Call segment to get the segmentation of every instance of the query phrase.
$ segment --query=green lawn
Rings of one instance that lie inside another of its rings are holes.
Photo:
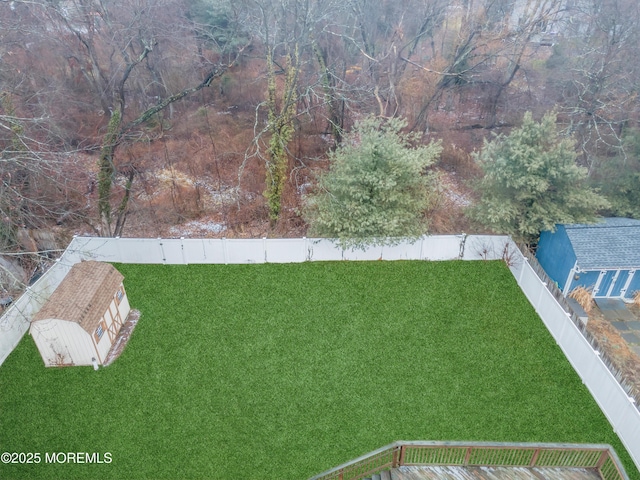
[[[640,478],[611,427],[501,262],[401,262],[324,262],[299,264],[162,266],[116,265],[123,272],[130,303],[143,314],[124,354],[111,366],[95,372],[89,367],[45,369],[32,339],[27,335],[0,369],[0,452],[110,452],[113,461],[107,464],[63,464],[0,465],[0,478],[165,478],[302,479],[396,440],[447,440],[611,443],[633,478]]]

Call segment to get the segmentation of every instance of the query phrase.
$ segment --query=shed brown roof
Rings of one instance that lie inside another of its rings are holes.
[[[124,277],[110,264],[94,261],[84,261],[75,264],[45,304],[33,318],[32,322],[47,319],[59,319],[78,323],[87,333],[93,333],[97,327],[103,315],[107,309]]]

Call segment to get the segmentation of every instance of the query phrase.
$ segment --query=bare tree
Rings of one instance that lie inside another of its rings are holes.
[[[636,91],[640,75],[640,69],[637,63],[628,59],[635,58],[640,29],[640,7],[637,2],[630,0],[580,0],[568,12],[563,26],[564,36],[556,52],[556,63],[562,66],[556,69],[562,88],[562,112],[566,115],[568,132],[576,135],[582,154],[581,160],[589,169],[591,175],[597,167],[598,160],[612,155],[626,157],[627,153],[623,139],[623,129],[638,121],[639,110]]]
[[[391,2],[377,2],[369,0],[349,0],[348,4],[351,10],[353,35],[349,36],[349,30],[343,32],[344,38],[350,41],[363,56],[364,70],[369,74],[371,82],[371,92],[376,101],[378,115],[396,115],[401,104],[401,98],[398,94],[398,86],[404,74],[408,64],[415,63],[414,56],[423,44],[433,45],[433,34],[444,22],[448,2],[442,0]]]
[[[483,86],[489,104],[487,129],[495,126],[498,101],[521,68],[523,60],[540,45],[535,37],[543,35],[547,28],[556,21],[563,9],[563,2],[559,0],[524,0],[517,2],[508,2],[501,0],[483,0],[479,2],[470,2],[450,8],[447,17],[438,33],[439,43],[434,43],[433,58],[437,60],[434,67],[418,66],[431,75],[435,75],[438,79],[430,95],[427,95],[413,126],[425,128],[429,109],[438,102],[444,92],[453,88]]]
[[[258,157],[265,164],[266,178],[265,195],[272,227],[276,226],[281,210],[282,197],[289,175],[292,159],[299,160],[290,147],[297,133],[296,127],[303,116],[312,116],[322,111],[328,120],[330,132],[338,139],[341,134],[342,122],[339,109],[338,87],[332,65],[327,62],[326,36],[325,29],[333,23],[340,7],[337,1],[286,0],[278,2],[269,0],[255,0],[250,5],[253,16],[252,30],[264,49],[265,63],[265,99],[256,109],[256,119],[253,142],[246,152],[245,161],[238,172],[241,180],[247,159]]]
[[[67,79],[71,79],[66,95],[71,98],[79,93],[85,108],[95,111],[94,119],[105,128],[96,146],[99,151],[98,168],[98,213],[100,220],[100,232],[105,235],[120,235],[124,228],[131,188],[136,170],[135,165],[120,165],[116,158],[117,149],[122,143],[135,142],[144,132],[144,124],[172,106],[176,102],[208,86],[227,69],[230,64],[228,58],[205,58],[202,49],[197,47],[197,38],[202,29],[184,16],[185,7],[180,0],[142,0],[105,3],[97,0],[71,0],[67,2],[12,2],[14,10],[2,12],[8,17],[15,16],[15,8],[21,9],[17,18],[22,23],[16,34],[34,34],[37,26],[40,31],[31,37],[36,47],[41,51],[48,47],[54,60],[62,63]],[[27,76],[33,84],[47,83],[46,70],[41,60]],[[169,65],[166,60],[167,52],[183,51],[179,64]],[[180,68],[182,79],[178,82],[166,82],[172,68]],[[113,187],[118,176],[125,177],[120,194],[114,196]],[[33,92],[34,98],[46,97],[46,91]],[[27,46],[23,55],[29,55]]]

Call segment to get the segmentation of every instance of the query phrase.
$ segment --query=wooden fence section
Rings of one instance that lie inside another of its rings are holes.
[[[311,478],[311,480],[359,480],[381,471],[404,466],[474,466],[497,467],[544,467],[583,468],[595,470],[605,480],[629,480],[613,448],[608,445],[574,444],[481,443],[455,442],[399,441],[376,450]]]

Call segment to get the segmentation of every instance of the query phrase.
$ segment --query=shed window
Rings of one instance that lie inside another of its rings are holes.
[[[116,298],[118,303],[120,303],[124,295],[124,292],[122,287],[120,287],[116,293]]]
[[[95,331],[94,333],[94,337],[96,341],[96,343],[98,343],[102,337],[105,331],[106,327],[106,326],[103,320],[98,326]]]

